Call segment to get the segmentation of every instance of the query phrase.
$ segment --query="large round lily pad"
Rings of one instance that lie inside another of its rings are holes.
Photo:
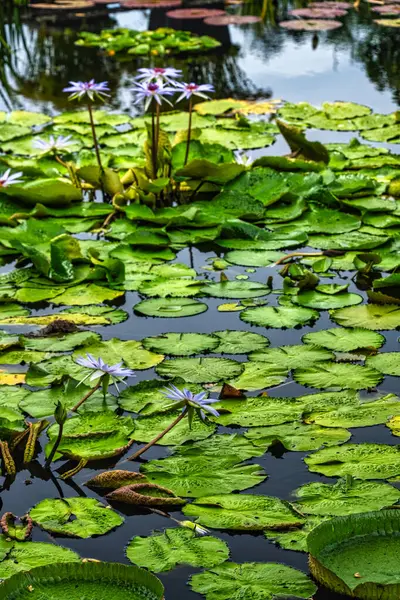
[[[373,600],[380,598],[394,599],[400,596],[400,576],[398,566],[398,557],[400,550],[400,514],[396,511],[380,511],[336,518],[321,524],[310,532],[307,540],[310,557],[310,568],[313,575],[320,583],[337,593],[366,600]]]
[[[179,358],[172,360],[165,360],[155,369],[159,375],[170,378],[179,377],[188,382],[195,383],[209,383],[227,380],[240,375],[244,367],[242,364],[230,359],[220,358],[200,358],[184,359]]]
[[[280,27],[291,30],[298,31],[324,31],[333,30],[342,27],[342,23],[338,21],[333,20],[313,19],[309,19],[305,20],[301,19],[302,20],[281,21],[279,24]]]
[[[220,342],[212,335],[197,333],[166,333],[161,335],[145,338],[142,342],[144,348],[153,352],[160,352],[166,355],[179,356],[188,356],[205,352],[211,352],[215,350]]]
[[[372,388],[379,384],[383,378],[380,372],[372,368],[354,364],[349,364],[329,362],[322,362],[306,368],[301,368],[295,369],[293,376],[296,382],[309,387],[321,388],[356,389],[354,390]]]
[[[334,19],[337,17],[341,17],[346,15],[347,11],[343,9],[330,7],[326,7],[324,8],[312,6],[313,7],[295,9],[290,11],[289,14],[292,16],[304,18],[309,19]]]
[[[253,15],[223,15],[219,16],[209,17],[204,20],[205,24],[215,26],[237,25],[250,24],[262,21],[261,17]]]
[[[400,328],[400,306],[393,304],[364,304],[362,305],[343,308],[333,311],[332,316],[332,320],[346,327],[360,327],[375,330],[390,330]]]
[[[218,9],[196,8],[184,8],[171,11],[167,12],[167,17],[175,19],[190,20],[199,19],[203,19],[211,17],[224,16],[227,14],[225,11]]]
[[[97,562],[54,564],[43,567],[39,567],[26,572],[16,574],[1,586],[1,592],[4,598],[12,598],[16,600],[40,600],[44,597],[48,600],[100,600],[109,598],[115,600],[124,600],[128,597],[133,600],[162,600],[164,596],[164,588],[160,581],[152,574],[147,571],[137,567],[99,561]],[[51,545],[42,543],[42,547]]]
[[[191,576],[190,584],[193,590],[204,595],[207,600],[244,600],[243,592],[249,599],[272,600],[276,598],[302,598],[309,599],[316,590],[314,583],[302,572],[285,565],[274,563],[247,563],[239,564],[232,562],[225,563],[208,571]]]
[[[96,535],[101,535],[122,524],[124,519],[114,511],[95,499],[91,498],[71,497],[73,498],[53,499],[46,499],[38,503],[29,513],[34,522],[41,526],[45,530],[63,535],[82,538],[86,538]]]
[[[255,325],[273,328],[289,328],[296,327],[308,324],[318,319],[319,315],[318,311],[298,306],[289,307],[270,307],[260,306],[262,307],[250,308],[243,310],[239,317],[244,321],[249,323]]]
[[[134,311],[145,316],[156,317],[173,318],[193,316],[205,312],[208,308],[206,304],[193,299],[185,298],[157,298],[155,299],[144,300],[134,306]]]
[[[385,338],[382,334],[371,331],[371,330],[358,327],[350,328],[337,327],[335,328],[313,332],[304,335],[302,339],[305,343],[319,345],[331,350],[341,352],[348,352],[365,348],[380,348],[385,342]]]
[[[265,349],[269,344],[269,340],[265,336],[244,330],[243,331],[237,330],[226,330],[224,331],[213,332],[213,335],[220,340],[218,347],[215,350],[215,352],[229,354],[246,354],[250,352]]]

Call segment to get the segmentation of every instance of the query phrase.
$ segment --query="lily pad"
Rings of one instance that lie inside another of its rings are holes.
[[[356,480],[350,477],[342,479],[334,484],[326,484],[319,482],[308,483],[297,489],[294,494],[297,499],[295,504],[301,513],[326,516],[343,516],[351,514],[374,511],[389,507],[397,503],[400,499],[400,493],[398,489],[388,484]]]
[[[190,383],[208,383],[231,379],[240,375],[244,368],[242,364],[230,359],[220,358],[195,358],[187,359],[180,358],[171,360],[164,360],[156,369],[157,374],[169,378],[179,377]]]
[[[60,564],[66,562],[80,562],[80,558],[78,554],[70,549],[54,544],[39,542],[25,542],[7,541],[3,534],[0,538],[0,578],[4,580],[21,571],[29,571],[36,567],[54,563]]]
[[[400,352],[383,352],[373,356],[369,357],[366,362],[367,366],[376,369],[380,372],[386,375],[400,376]]]
[[[135,312],[146,316],[153,317],[175,318],[193,316],[205,312],[208,308],[206,304],[193,299],[185,298],[158,298],[156,299],[144,300],[135,305],[134,308]]]
[[[143,346],[148,350],[155,352],[161,352],[162,354],[176,356],[188,356],[201,353],[214,351],[220,343],[213,335],[194,333],[166,333],[157,336],[145,338],[142,342]]]
[[[228,298],[237,299],[254,298],[264,296],[270,293],[271,290],[266,285],[257,282],[243,281],[223,281],[219,283],[210,283],[203,287],[202,290],[206,295],[219,298]]]
[[[319,315],[317,311],[301,307],[263,307],[249,308],[241,312],[240,316],[241,320],[249,323],[255,325],[273,328],[291,328],[309,324],[318,319]]]
[[[266,528],[277,529],[286,529],[300,525],[305,521],[298,512],[294,511],[290,504],[274,497],[248,494],[230,494],[228,495],[216,495],[198,498],[184,507],[183,511],[186,516],[196,517],[196,522],[204,526],[219,529],[226,529],[244,531],[258,531]]]
[[[205,440],[177,446],[173,450],[174,455],[189,456],[205,456],[214,457],[218,455],[223,456],[231,455],[242,461],[246,460],[255,456],[260,456],[264,453],[264,449],[257,448],[247,439],[243,435],[235,434],[218,434],[212,436]]]
[[[296,421],[300,421],[306,406],[301,399],[293,398],[279,398],[263,395],[256,397],[249,397],[245,400],[224,400],[215,406],[221,414],[216,420],[217,423],[225,426],[234,425],[239,425],[243,427],[254,427],[262,425],[278,425],[287,422]]]
[[[343,405],[330,410],[324,410],[320,411],[317,405],[307,417],[307,422],[313,422],[328,427],[349,427],[349,428],[370,426],[380,424],[384,424],[394,415],[400,415],[400,399],[392,393],[372,401],[361,401],[355,405]]]
[[[258,465],[254,464],[248,465],[238,464],[237,459],[231,458],[219,458],[179,456],[175,456],[160,460],[153,460],[142,466],[140,470],[147,478],[147,480],[169,488],[177,495],[183,497],[198,497],[214,493],[225,494],[250,488],[264,481],[267,476],[263,469]]]
[[[292,299],[297,304],[307,307],[322,310],[340,308],[348,306],[360,304],[363,300],[362,296],[357,294],[344,292],[337,294],[328,294],[313,290],[300,291],[299,294]]]
[[[240,600],[243,596],[243,590],[250,597],[270,600],[281,597],[310,598],[316,590],[314,583],[303,573],[288,566],[276,563],[247,563],[239,564],[231,562],[227,562],[222,565],[200,574],[193,575],[190,581],[191,588],[195,591],[204,595],[207,600]]]
[[[188,441],[201,440],[207,438],[215,432],[216,426],[206,423],[199,419],[194,419],[191,428],[187,419],[184,419],[156,443],[173,446],[182,444]],[[179,411],[171,410],[168,412],[158,413],[150,416],[146,416],[135,420],[135,431],[134,433],[135,441],[149,442],[154,438],[179,416]],[[170,400],[170,405],[174,403]]]
[[[80,356],[90,353],[96,358],[102,358],[108,365],[113,365],[121,362],[121,359],[129,368],[141,370],[151,368],[158,364],[164,359],[164,355],[151,352],[145,349],[139,341],[132,340],[124,341],[117,338],[113,338],[106,341],[102,341],[89,346],[85,346],[74,352],[73,357],[74,361]],[[89,372],[85,370],[86,375]]]
[[[381,334],[373,332],[371,330],[358,327],[352,328],[344,328],[338,327],[335,328],[313,332],[303,335],[302,341],[308,344],[315,344],[326,348],[330,350],[341,352],[348,352],[360,349],[369,348],[380,348],[385,342],[385,337]]]
[[[229,354],[247,354],[254,351],[261,350],[267,347],[270,342],[265,336],[247,331],[224,330],[226,331],[221,331],[213,332],[212,335],[219,339],[219,343],[214,352]]]
[[[284,254],[273,251],[265,251],[259,250],[255,251],[249,250],[233,250],[225,254],[225,259],[232,264],[241,266],[260,267],[271,267],[278,260],[284,256]]]
[[[229,549],[226,543],[212,536],[200,537],[193,536],[193,532],[183,528],[169,529],[161,533],[155,531],[150,537],[134,537],[127,546],[126,552],[128,559],[133,563],[157,573],[168,571],[180,565],[189,565],[193,567],[209,568],[222,563],[229,558]]]
[[[247,390],[251,391],[258,390],[278,385],[286,380],[288,372],[287,368],[283,366],[273,364],[269,365],[263,362],[252,361],[244,364],[244,368],[242,372],[237,378],[228,380],[228,383],[235,388],[241,390]]]
[[[347,11],[343,9],[329,7],[321,8],[320,7],[316,8],[314,7],[295,9],[288,12],[292,16],[304,18],[309,19],[334,19],[337,17],[342,17],[346,15]]]
[[[326,476],[337,476],[342,477],[350,475],[358,479],[366,480],[371,479],[386,479],[400,474],[400,448],[397,446],[390,446],[382,444],[366,443],[358,444],[346,444],[342,446],[330,448],[325,448],[307,456],[305,461],[310,471],[320,473]]]
[[[301,423],[288,423],[280,425],[267,427],[258,427],[252,428],[244,435],[249,439],[257,446],[261,446],[267,449],[277,443],[281,443],[288,451],[302,451],[316,450],[324,446],[335,446],[347,442],[351,435],[346,429],[340,428],[327,428],[316,425],[309,425]]]
[[[171,409],[172,401],[165,396],[166,387],[172,384],[179,386],[183,381],[179,379],[168,382],[168,383],[163,380],[158,380],[154,379],[147,381],[142,381],[136,385],[126,388],[119,397],[119,404],[126,411],[138,413],[141,415],[151,415],[164,412]],[[200,386],[188,383],[184,386],[194,393],[198,393],[204,390]]]
[[[333,30],[342,27],[343,24],[341,22],[332,20],[314,19],[300,19],[302,20],[281,21],[279,24],[280,27],[291,30],[298,31],[324,31]]]
[[[38,503],[29,513],[34,522],[41,526],[45,530],[62,535],[83,538],[104,534],[123,523],[124,519],[115,512],[93,498],[88,498],[72,497],[74,498],[52,499],[46,499]]]
[[[188,20],[195,19],[204,19],[209,17],[226,15],[225,11],[218,9],[196,8],[186,8],[182,9],[179,9],[167,12],[166,15],[168,18]]]
[[[331,360],[335,357],[332,353],[316,346],[298,345],[284,346],[249,353],[249,361],[256,361],[288,369],[310,366],[317,362]]]
[[[336,363],[323,362],[307,368],[299,368],[294,370],[293,377],[296,382],[309,387],[322,388],[355,389],[355,390],[373,388],[381,382],[384,377],[377,370],[372,368],[354,364]]]
[[[332,312],[331,319],[341,325],[347,327],[359,327],[374,330],[392,330],[400,327],[400,307],[396,305],[386,304],[382,305],[374,304],[365,304],[365,305],[340,309]]]

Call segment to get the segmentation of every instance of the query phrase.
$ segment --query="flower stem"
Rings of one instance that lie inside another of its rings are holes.
[[[127,459],[130,460],[134,460],[141,456],[145,452],[154,445],[162,438],[180,422],[187,414],[186,407],[177,418],[166,428],[152,440],[134,454]]]
[[[71,410],[73,411],[71,412],[76,412],[83,403],[90,397],[94,394],[94,392],[98,390],[102,383],[102,378],[100,378],[100,379],[94,388],[91,389]]]
[[[184,162],[184,166],[186,166],[188,160],[189,154],[191,137],[192,119],[192,109],[193,111],[192,97],[190,97],[189,102],[189,115],[188,128],[187,141],[185,157]]]
[[[57,450],[61,442],[63,431],[64,425],[60,423],[57,438],[47,459],[45,463],[45,469],[48,470]]]
[[[104,170],[101,161],[99,146],[96,133],[93,115],[92,107],[90,103],[89,101],[88,105],[88,109],[93,139],[95,150],[97,161],[101,172],[103,173]]]
[[[152,107],[152,157],[153,175],[153,179],[157,179],[157,143],[156,136],[155,113],[155,105],[156,101],[153,98]]]
[[[157,102],[156,105],[156,149],[158,150],[159,143],[160,123],[160,106]]]

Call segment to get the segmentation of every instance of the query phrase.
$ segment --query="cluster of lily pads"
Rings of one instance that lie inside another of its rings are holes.
[[[283,594],[309,599],[317,588],[303,573],[278,563],[235,563],[229,560],[229,546],[216,536],[218,531],[262,532],[267,540],[289,550],[307,551],[307,534],[335,518],[379,511],[398,505],[400,468],[399,446],[368,442],[352,443],[353,429],[381,424],[395,436],[400,435],[400,398],[379,388],[385,377],[400,376],[400,354],[383,346],[400,324],[399,286],[400,160],[394,150],[354,140],[326,145],[306,139],[307,128],[359,132],[365,140],[399,143],[398,114],[378,115],[365,106],[336,101],[316,108],[306,103],[245,103],[231,99],[209,100],[191,106],[191,112],[157,113],[154,99],[142,88],[143,98],[153,102],[154,117],[134,117],[93,110],[72,112],[54,117],[18,111],[1,115],[0,256],[3,265],[14,264],[0,276],[0,447],[6,486],[19,484],[16,473],[40,454],[40,444],[44,444],[48,474],[60,465],[61,478],[82,478],[90,490],[104,490],[112,508],[91,497],[45,498],[31,508],[21,526],[11,514],[3,518],[0,540],[0,579],[53,562],[77,563],[79,554],[60,546],[27,540],[33,526],[64,536],[104,535],[125,521],[116,509],[121,502],[161,512],[173,527],[130,541],[125,554],[132,563],[158,573],[186,564],[205,570],[190,577],[190,586],[209,600],[238,599],[244,587],[268,600]],[[272,495],[245,493],[268,479],[266,471],[255,460],[278,445],[286,452],[303,452],[308,470],[338,481],[306,483],[293,491],[290,503]],[[121,340],[101,328],[148,317],[175,320],[162,334]],[[289,145],[289,155],[252,158],[242,152],[271,145],[280,134]],[[179,254],[194,246],[214,252],[200,272],[184,263]],[[274,331],[305,327],[300,343],[270,346]],[[201,333],[203,314],[215,305],[221,328]],[[89,477],[84,467],[106,457],[118,466]],[[155,442],[159,458],[129,463]],[[281,387],[293,381],[307,389],[294,398]],[[155,374],[134,385],[133,374],[155,368]],[[238,312],[236,329],[226,329],[221,320]],[[152,130],[153,122],[167,156],[160,157]],[[110,385],[126,377],[129,385],[119,392]],[[93,82],[84,94],[108,93]],[[180,317],[193,317],[192,326],[176,327]],[[186,519],[171,517],[170,511],[180,509]],[[160,164],[171,169],[164,178],[159,172]],[[319,537],[312,546],[320,559]],[[385,565],[376,563],[373,578]],[[320,321],[324,329],[307,328]],[[76,82],[70,92],[82,93]],[[151,149],[157,148],[155,169]]]

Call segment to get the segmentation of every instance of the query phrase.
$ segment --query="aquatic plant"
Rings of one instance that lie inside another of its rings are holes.
[[[102,387],[104,398],[105,398],[109,385],[114,384],[119,392],[118,383],[120,382],[126,384],[124,380],[125,377],[135,377],[135,372],[131,369],[122,366],[123,362],[112,365],[107,365],[101,357],[97,359],[91,354],[87,353],[86,358],[80,356],[75,360],[76,364],[91,370],[84,378],[80,380],[79,385],[85,382],[86,380],[93,381],[99,380],[95,386],[71,409],[75,413],[81,405],[101,387]]]
[[[0,188],[5,188],[11,185],[17,185],[23,182],[23,180],[19,177],[23,177],[23,172],[11,173],[11,169],[7,169],[0,177]]]
[[[48,469],[54,457],[61,442],[63,433],[64,425],[68,417],[68,413],[63,403],[59,401],[56,406],[54,414],[55,421],[58,425],[58,434],[53,446],[46,460],[45,464],[45,468]]]
[[[154,445],[178,424],[182,420],[187,416],[189,428],[191,428],[194,416],[196,415],[204,422],[206,418],[206,412],[215,417],[219,417],[218,411],[210,405],[219,400],[207,398],[207,392],[202,392],[195,394],[187,388],[180,389],[173,385],[163,393],[167,398],[175,401],[171,408],[182,408],[180,415],[173,420],[165,429],[148,443],[129,458],[129,460],[135,460]]]
[[[62,90],[65,92],[70,93],[69,100],[71,101],[76,100],[80,101],[86,100],[89,116],[95,151],[99,168],[102,174],[104,171],[101,160],[99,147],[93,115],[92,105],[96,100],[103,101],[109,96],[108,91],[110,91],[107,81],[96,83],[94,79],[87,82],[77,81],[79,82],[70,81],[70,85]]]

